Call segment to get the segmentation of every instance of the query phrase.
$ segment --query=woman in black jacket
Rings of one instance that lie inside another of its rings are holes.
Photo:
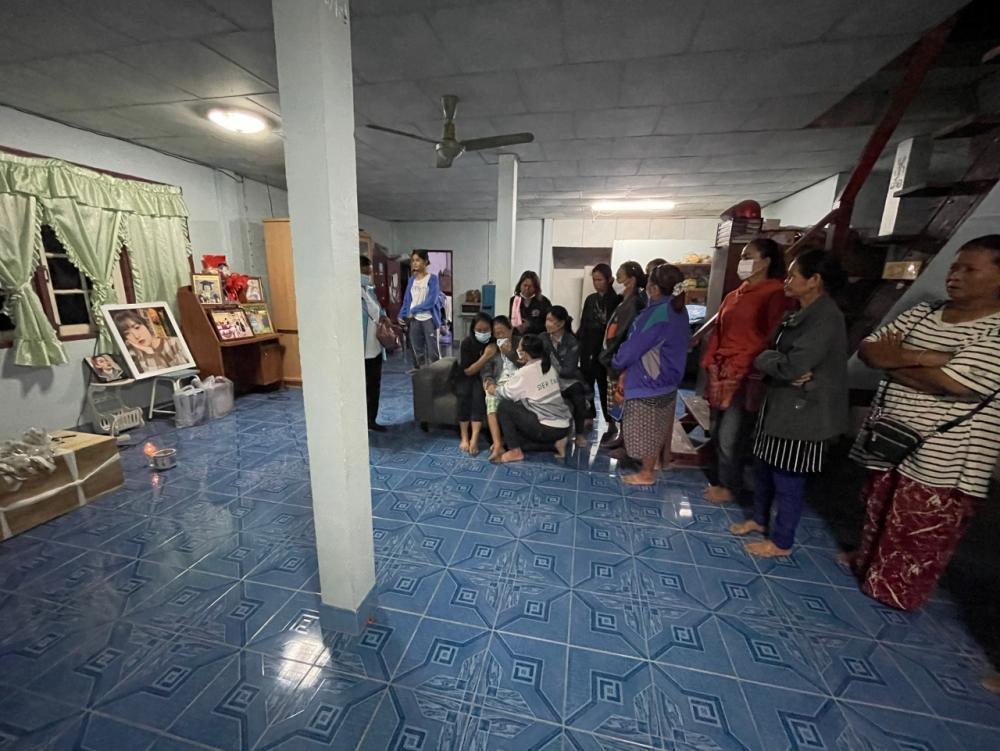
[[[521,276],[515,289],[515,294],[510,300],[510,318],[518,335],[532,334],[539,335],[545,331],[545,318],[551,307],[551,302],[541,292],[540,279],[534,271],[524,271]]]
[[[559,378],[561,394],[570,406],[574,417],[577,447],[587,446],[586,427],[588,403],[582,375],[579,367],[580,349],[576,337],[571,333],[572,319],[565,308],[557,305],[552,308],[546,317],[546,332],[540,337]]]
[[[596,417],[596,403],[594,399],[594,387],[596,382],[602,410],[606,422],[610,424],[611,420],[607,405],[607,371],[598,359],[603,346],[608,319],[621,301],[621,297],[612,289],[613,275],[610,266],[602,263],[594,267],[591,276],[595,292],[589,295],[584,302],[577,337],[580,347],[580,368],[590,403],[588,415],[592,419]]]
[[[627,337],[631,325],[644,306],[640,293],[645,286],[646,278],[642,267],[636,261],[629,261],[621,265],[616,274],[616,281],[623,286],[622,300],[610,316],[605,332],[599,361],[607,372],[607,391],[606,408],[610,411],[619,374],[611,365],[614,356]],[[623,447],[623,442],[617,426],[614,421],[609,421],[609,428],[601,442],[601,448],[612,449]]]
[[[480,373],[498,352],[497,345],[493,342],[492,319],[488,314],[481,312],[476,315],[470,334],[461,342],[459,358],[454,371],[454,383],[458,404],[458,417],[460,432],[460,451],[475,457],[479,452],[479,436],[486,413],[485,395]]]

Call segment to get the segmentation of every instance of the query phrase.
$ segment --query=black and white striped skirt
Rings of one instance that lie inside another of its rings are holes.
[[[765,434],[759,427],[755,439],[753,452],[756,457],[783,471],[801,473],[817,473],[822,471],[826,448],[826,443],[822,441],[791,440]]]

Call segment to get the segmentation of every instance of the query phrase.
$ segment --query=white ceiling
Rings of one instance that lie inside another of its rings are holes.
[[[580,216],[594,197],[671,197],[678,216],[712,214],[741,199],[775,200],[853,165],[871,127],[806,128],[967,0],[549,0],[357,0],[352,4],[359,209],[385,219],[458,219],[495,217],[495,152],[469,153],[447,170],[435,169],[433,146],[364,129],[369,121],[434,137],[440,136],[439,95],[449,92],[461,96],[457,121],[460,139],[529,129],[537,141],[511,150],[520,155],[520,216]],[[270,0],[1,0],[0,5],[0,103],[277,184],[285,184],[280,136],[229,137],[202,117],[211,105],[235,105],[265,114],[281,127]],[[898,136],[929,130],[960,108],[946,95],[919,110]]]

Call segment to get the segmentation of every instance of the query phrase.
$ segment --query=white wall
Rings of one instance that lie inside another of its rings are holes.
[[[266,277],[263,243],[262,217],[288,215],[286,192],[257,182],[236,180],[220,172],[135,145],[71,128],[0,106],[0,145],[181,187],[188,209],[193,255],[197,266],[202,254],[226,253],[234,270]],[[55,430],[77,424],[84,397],[84,366],[81,358],[92,353],[93,339],[64,343],[69,364],[52,368],[26,368],[14,365],[12,349],[0,349],[0,440],[32,426]],[[130,402],[138,404],[148,399],[148,389],[140,388],[129,395]]]
[[[394,223],[389,221],[385,221],[369,215],[359,213],[358,220],[359,228],[368,232],[372,237],[374,241],[387,249],[390,255],[394,255]]]
[[[424,222],[392,222],[393,245],[392,249],[395,254],[404,254],[415,248],[453,250],[454,289],[457,299],[470,289],[478,289],[489,280],[489,263],[495,239],[495,221],[428,221]],[[524,270],[541,271],[543,224],[542,220],[533,219],[517,221],[513,262],[513,274],[516,278]],[[498,312],[505,312],[507,299],[511,296],[512,290],[497,290]]]
[[[766,219],[780,219],[782,226],[790,226],[794,227],[811,226],[824,217],[831,209],[838,193],[839,173],[762,208],[762,216]]]

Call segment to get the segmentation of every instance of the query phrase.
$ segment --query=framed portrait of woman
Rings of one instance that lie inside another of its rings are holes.
[[[102,306],[102,312],[106,323],[133,378],[140,380],[180,370],[196,368],[195,362],[167,303],[162,302],[151,303],[113,304]]]

